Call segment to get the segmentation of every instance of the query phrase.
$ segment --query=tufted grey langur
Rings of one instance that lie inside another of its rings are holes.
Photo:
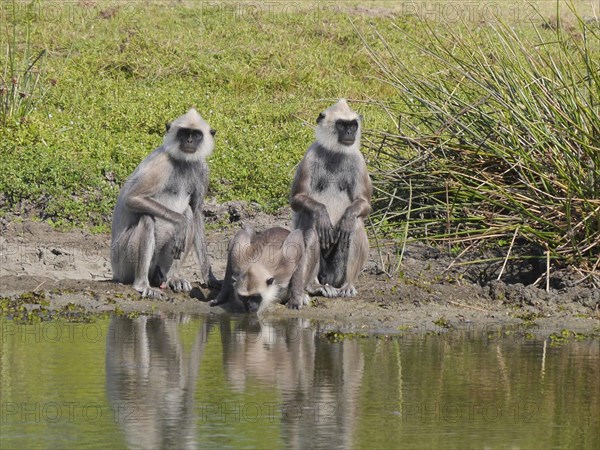
[[[315,132],[316,140],[308,149],[298,168],[292,185],[290,202],[293,212],[293,227],[302,230],[305,236],[317,235],[320,249],[318,276],[308,287],[309,293],[331,297],[351,297],[356,295],[355,283],[367,260],[369,245],[364,222],[371,210],[372,186],[365,161],[360,151],[361,117],[347,105],[346,100],[342,99],[318,115]]]
[[[270,228],[262,232],[257,232],[247,226],[236,234],[229,244],[228,258],[226,272],[221,291],[211,303],[212,307],[226,302],[233,298],[237,298],[248,312],[262,311],[274,302],[286,302],[289,308],[298,309],[309,303],[305,291],[307,281],[315,277],[319,255],[318,242],[315,235],[313,239],[306,241],[301,230],[292,231],[279,227]],[[309,266],[312,272],[307,271]]]
[[[204,230],[203,203],[208,185],[208,171],[206,160],[213,150],[215,130],[211,129],[194,108],[169,124],[162,144],[141,162],[127,180],[121,190],[113,213],[111,255],[113,281],[131,284],[144,297],[161,298],[160,288],[168,286],[176,292],[192,290],[190,282],[178,275],[181,264],[193,246],[200,265],[200,284],[218,285],[212,273],[208,257]]]

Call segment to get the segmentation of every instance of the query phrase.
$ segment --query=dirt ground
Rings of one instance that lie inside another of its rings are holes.
[[[265,314],[278,317],[300,317],[318,321],[321,326],[337,332],[397,334],[408,331],[442,333],[481,330],[488,336],[510,335],[528,337],[548,337],[553,334],[565,337],[600,337],[600,290],[587,280],[580,283],[581,275],[567,271],[553,276],[550,292],[531,285],[498,281],[477,281],[487,269],[483,267],[453,264],[453,258],[438,249],[421,244],[407,244],[399,274],[391,278],[381,270],[390,256],[385,252],[381,253],[373,241],[368,266],[358,280],[359,296],[349,299],[312,298],[311,305],[299,311],[288,310],[284,305],[275,305]],[[70,303],[91,313],[103,313],[117,310],[121,313],[186,313],[195,314],[241,312],[235,304],[211,308],[207,302],[216,296],[217,291],[199,287],[196,282],[191,293],[179,295],[167,290],[162,300],[143,299],[129,286],[112,283],[109,258],[110,238],[108,234],[96,235],[80,230],[63,232],[52,229],[48,224],[14,217],[0,218],[0,298],[5,305],[26,299],[27,308],[36,308],[36,299],[42,299],[48,309],[68,308]],[[249,205],[233,202],[225,205],[210,203],[205,206],[208,229],[209,251],[215,275],[221,279],[224,275],[228,241],[244,222],[259,230],[277,225],[289,228],[291,213],[284,208],[275,215],[262,214]],[[197,280],[195,257],[191,256],[184,264],[184,275],[191,281]]]

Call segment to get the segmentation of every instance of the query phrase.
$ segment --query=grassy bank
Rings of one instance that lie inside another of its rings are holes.
[[[7,123],[0,131],[0,154],[4,162],[0,187],[2,210],[34,208],[37,215],[58,224],[95,226],[107,223],[120,186],[143,157],[161,143],[165,122],[180,115],[193,104],[218,133],[216,148],[210,162],[212,170],[211,194],[221,201],[238,199],[255,202],[270,210],[286,204],[294,167],[311,141],[313,121],[322,109],[341,95],[356,100],[385,97],[393,91],[371,78],[370,61],[350,21],[376,21],[383,29],[391,26],[383,18],[329,11],[314,5],[301,11],[287,11],[230,9],[205,3],[192,4],[131,2],[127,3],[44,2],[29,4],[4,2],[0,7],[2,29],[0,48],[9,47],[16,32],[17,58],[45,51],[40,84],[32,96],[44,96],[22,123]],[[386,114],[374,107],[358,105],[370,127],[385,127]],[[0,69],[8,65],[2,51],[0,55]],[[30,59],[20,65],[28,67]]]
[[[0,155],[4,165],[0,181],[0,213],[17,210],[62,226],[82,225],[105,231],[119,188],[140,160],[161,142],[165,123],[194,105],[218,133],[213,157],[210,195],[221,201],[237,199],[255,202],[269,211],[286,204],[294,168],[312,139],[312,125],[318,112],[340,96],[350,98],[366,119],[365,152],[375,175],[380,214],[376,218],[379,233],[389,229],[395,237],[439,238],[459,252],[481,238],[491,238],[508,248],[521,238],[551,252],[554,260],[592,262],[598,251],[598,36],[592,1],[574,2],[580,17],[552,2],[513,2],[501,8],[486,3],[436,2],[287,3],[137,2],[1,2],[0,67],[5,101],[10,90],[24,112],[4,115],[0,132]]]

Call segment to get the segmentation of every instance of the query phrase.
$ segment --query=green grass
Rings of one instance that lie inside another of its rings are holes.
[[[23,44],[28,29],[31,38],[27,49],[31,54],[46,49],[44,82],[56,81],[24,123],[10,123],[0,130],[0,155],[4,163],[0,184],[4,210],[32,211],[40,217],[62,226],[80,225],[94,226],[108,223],[120,186],[143,157],[161,143],[165,123],[195,106],[218,133],[215,151],[210,159],[211,173],[210,195],[221,201],[239,199],[256,202],[269,211],[286,204],[294,168],[313,138],[312,125],[319,112],[340,96],[360,101],[388,95],[392,90],[371,78],[370,59],[350,21],[364,23],[370,19],[344,13],[317,17],[311,12],[238,16],[200,4],[190,8],[167,3],[145,6],[139,2],[113,6],[69,2],[65,3],[40,3],[31,10],[19,3],[14,16],[9,2],[0,5],[2,49],[8,46],[14,22]],[[386,116],[381,110],[356,103],[369,127],[385,127]],[[385,29],[391,26],[379,20]]]

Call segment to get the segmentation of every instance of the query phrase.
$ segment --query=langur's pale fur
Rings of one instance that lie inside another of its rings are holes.
[[[351,146],[346,146],[338,142],[338,136],[335,129],[335,121],[340,119],[345,120],[356,120],[360,122],[360,116],[350,108],[345,99],[340,99],[339,101],[324,111],[324,119],[318,123],[315,129],[315,138],[322,146],[334,152],[359,152],[360,144],[361,132],[359,127],[355,143]]]
[[[293,227],[303,231],[306,236],[316,233],[320,244],[319,276],[307,286],[309,293],[328,297],[356,295],[355,281],[366,263],[369,247],[364,221],[371,209],[372,185],[363,156],[360,152],[361,117],[347,105],[346,100],[342,99],[319,114],[315,131],[315,141],[306,152],[297,170],[292,187],[290,201],[293,212]]]
[[[192,108],[184,115],[176,119],[169,124],[169,129],[164,137],[162,146],[167,153],[175,159],[189,161],[204,161],[212,154],[214,147],[214,139],[211,133],[211,129],[194,108]],[[187,128],[196,129],[202,131],[204,135],[204,143],[196,153],[190,154],[179,151],[179,144],[176,139],[177,130],[181,128]]]
[[[218,284],[213,276],[207,254],[202,207],[208,184],[208,170],[205,158],[212,153],[214,145],[214,132],[195,109],[190,109],[187,113],[173,121],[168,128],[162,144],[142,161],[123,185],[113,213],[111,255],[111,263],[114,281],[131,284],[144,296],[161,297],[161,290],[153,288],[168,286],[175,291],[191,291],[191,283],[178,275],[179,266],[193,246],[200,265],[200,284]],[[179,130],[187,139],[178,142]]]
[[[309,303],[305,290],[308,279],[315,278],[318,259],[318,242],[316,238],[305,240],[302,232],[298,230],[292,232],[280,227],[271,228],[257,234],[251,227],[247,226],[235,235],[229,245],[227,268],[221,292],[211,303],[212,307],[234,299],[243,304],[249,312],[258,305],[257,313],[261,313],[274,302],[287,302],[288,307],[297,309]],[[305,271],[310,265],[312,272]]]

